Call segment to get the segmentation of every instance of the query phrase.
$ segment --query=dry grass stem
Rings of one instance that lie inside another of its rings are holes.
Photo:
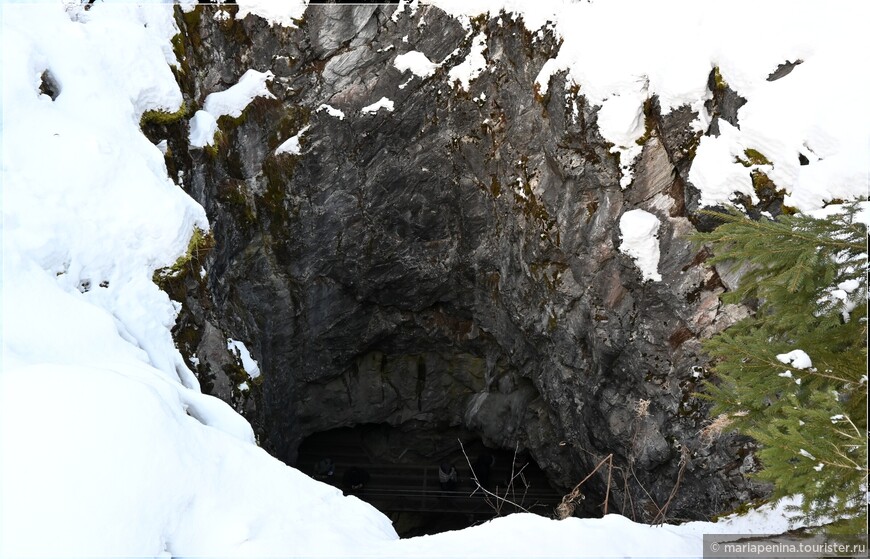
[[[705,445],[709,445],[715,440],[719,438],[726,429],[733,421],[728,415],[723,413],[714,418],[710,423],[699,431],[700,439]]]

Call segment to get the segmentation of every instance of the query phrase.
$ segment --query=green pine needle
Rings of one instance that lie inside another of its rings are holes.
[[[844,205],[844,212],[819,220],[804,215],[782,216],[777,220],[751,220],[734,208],[725,213],[703,211],[723,223],[712,232],[694,235],[695,241],[711,245],[714,255],[710,263],[749,263],[737,290],[722,297],[727,302],[755,301],[757,309],[753,315],[707,341],[704,346],[714,365],[715,378],[705,384],[705,397],[713,401],[712,415],[725,414],[733,420],[732,426],[753,437],[762,445],[758,455],[763,467],[758,478],[774,483],[774,498],[803,494],[802,516],[810,521],[827,521],[831,532],[847,531],[866,522],[867,510],[864,499],[868,481],[867,450],[867,227],[855,219],[861,207],[856,203]],[[802,370],[781,362],[776,356],[800,348],[810,356],[814,367]],[[851,294],[833,291],[850,282]]]

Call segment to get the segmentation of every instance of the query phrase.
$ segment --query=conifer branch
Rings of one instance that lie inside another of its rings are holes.
[[[706,263],[748,263],[737,288],[723,297],[729,302],[740,303],[751,297],[758,303],[756,312],[705,343],[715,377],[705,382],[705,397],[713,401],[713,413],[735,418],[732,426],[754,437],[760,444],[758,456],[763,467],[758,476],[775,484],[774,496],[803,494],[802,512],[806,519],[834,518],[857,531],[867,517],[866,507],[860,507],[867,485],[867,391],[861,380],[866,374],[867,340],[867,297],[867,228],[857,221],[858,204],[846,204],[840,213],[821,219],[798,215],[771,220],[752,221],[734,209],[726,213],[704,211],[723,223],[712,232],[694,235],[694,239],[708,244],[713,254]],[[776,356],[799,347],[811,358],[813,364],[801,367],[780,361]]]

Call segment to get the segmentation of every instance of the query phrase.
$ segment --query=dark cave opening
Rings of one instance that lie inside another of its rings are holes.
[[[425,535],[464,528],[504,515],[524,510],[550,517],[562,496],[550,484],[546,475],[527,453],[487,447],[477,435],[459,427],[438,428],[410,422],[396,427],[385,424],[363,424],[315,433],[304,439],[300,446],[295,467],[314,478],[331,484],[373,505],[390,518],[400,537]],[[439,469],[442,464],[454,466],[458,475],[456,482],[443,484],[439,481]],[[471,472],[490,494],[486,495],[477,485]],[[359,490],[349,486],[360,481],[364,484]]]

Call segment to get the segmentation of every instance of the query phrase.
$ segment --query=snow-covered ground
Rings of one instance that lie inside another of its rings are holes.
[[[146,110],[176,111],[182,99],[168,66],[175,63],[169,40],[176,31],[168,5],[102,2],[86,13],[74,2],[47,1],[34,4],[2,4],[2,371],[0,375],[0,556],[163,556],[167,555],[348,556],[700,556],[702,532],[781,532],[787,525],[781,508],[730,521],[652,528],[615,515],[600,519],[555,521],[532,515],[514,515],[472,529],[399,541],[388,520],[368,505],[285,466],[254,445],[251,427],[225,403],[200,393],[197,382],[175,348],[170,333],[178,308],[151,280],[153,272],[183,256],[194,229],[208,230],[204,211],[167,175],[161,151],[139,132],[139,119]],[[716,180],[749,171],[735,166],[732,155],[756,148],[772,163],[771,178],[792,193],[789,203],[808,210],[831,198],[866,194],[868,185],[868,82],[867,7],[861,2],[838,8],[816,2],[759,2],[702,8],[700,3],[551,2],[436,0],[453,13],[471,15],[500,5],[523,12],[529,27],[537,31],[549,13],[558,14],[556,32],[581,22],[584,33],[563,32],[564,49],[546,71],[564,67],[592,101],[601,104],[617,150],[632,137],[637,107],[646,94],[658,93],[664,108],[704,104],[706,79],[713,65],[749,101],[741,111],[741,128],[702,141],[692,173],[708,202],[728,195]],[[289,26],[305,7],[298,1],[239,0],[242,10],[264,13]],[[473,86],[474,70],[486,62],[485,43],[476,43],[457,84]],[[782,80],[766,83],[766,76],[782,62],[800,58],[805,62]],[[233,91],[246,98],[262,93],[265,71]],[[60,89],[55,99],[39,92],[43,74]],[[239,97],[234,94],[232,106],[213,107],[212,117],[233,112]],[[415,17],[413,1],[395,17]],[[807,167],[797,166],[798,152],[812,161]],[[244,360],[244,345],[230,340]],[[322,108],[340,119],[344,114],[330,107]],[[583,57],[590,43],[597,58]],[[654,32],[657,24],[674,32]]]

